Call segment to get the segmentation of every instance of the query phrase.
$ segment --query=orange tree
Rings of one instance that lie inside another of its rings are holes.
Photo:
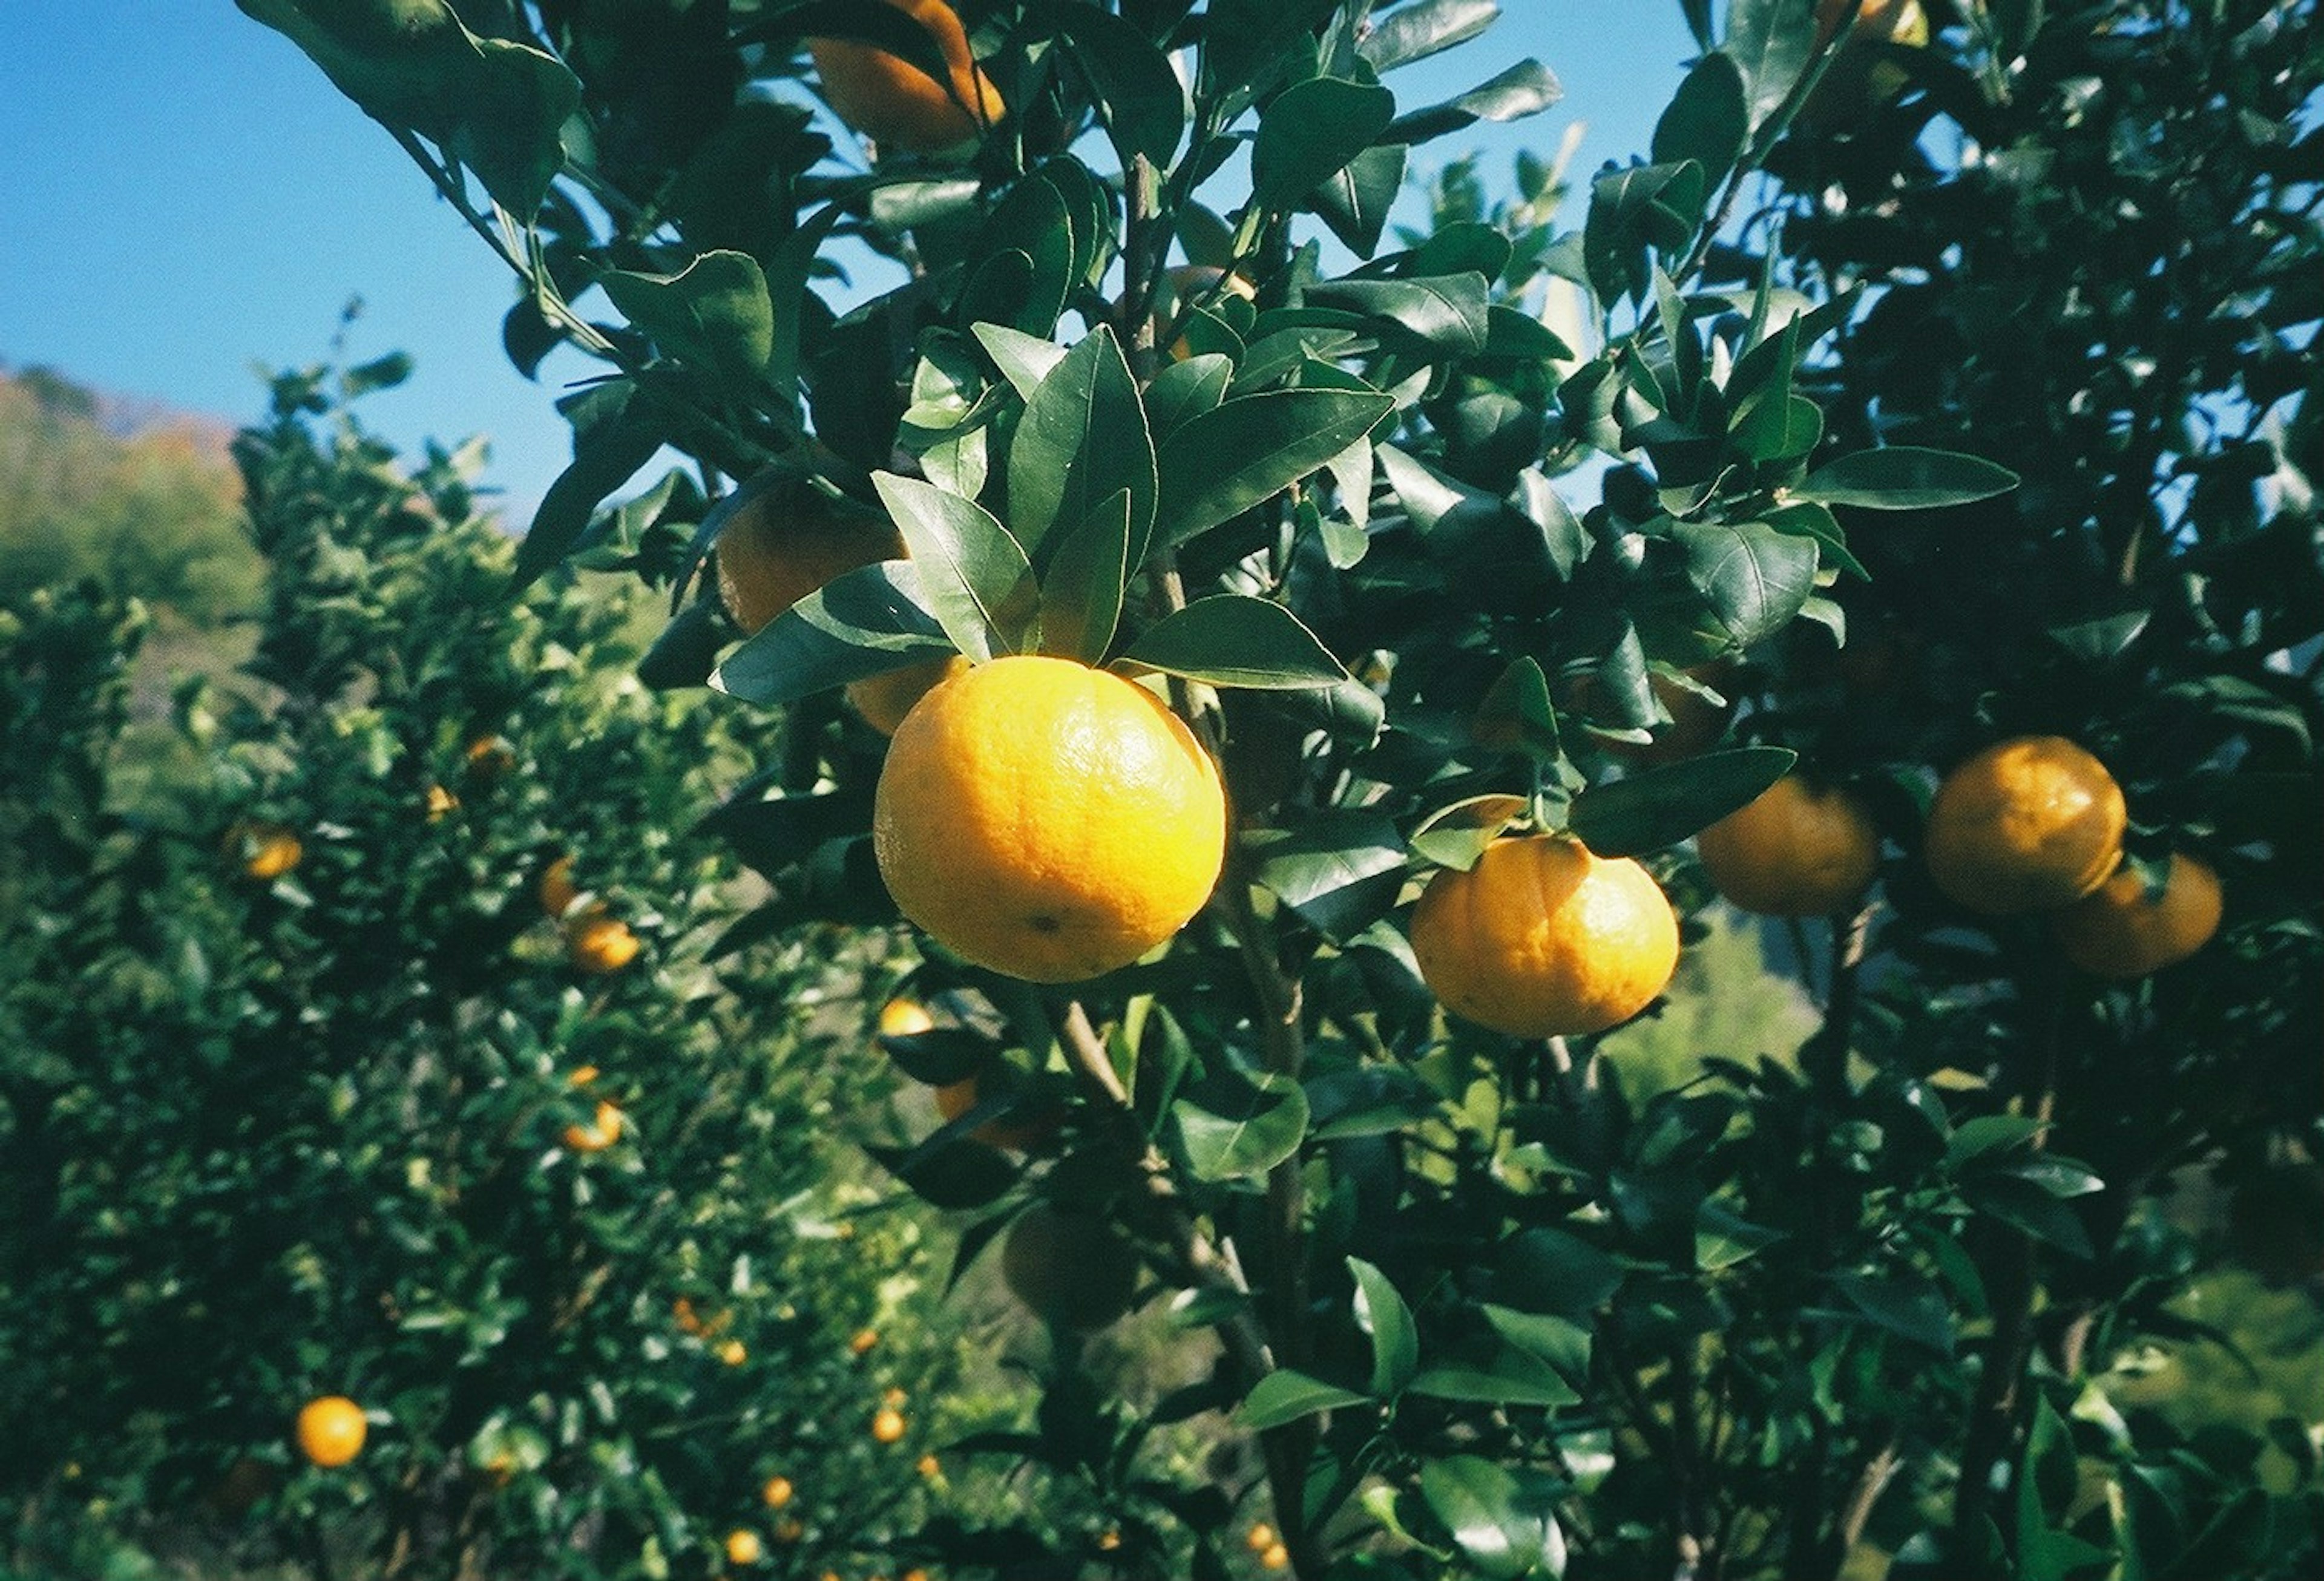
[[[49,1514],[16,1534],[25,1565],[91,1573],[109,1539],[309,1565],[316,1573],[706,1575],[744,1530],[788,1566],[816,1568],[917,1527],[928,1481],[913,1465],[943,1416],[943,1341],[852,1350],[848,1337],[871,1324],[909,1335],[924,1260],[908,1221],[859,1217],[881,1191],[827,1137],[878,1128],[865,1065],[824,1051],[870,1043],[869,1018],[822,1011],[893,971],[866,959],[842,977],[807,946],[711,954],[742,907],[740,870],[720,844],[687,831],[713,767],[740,755],[730,722],[637,685],[634,601],[571,574],[512,597],[510,539],[475,508],[463,459],[438,454],[413,475],[339,410],[340,395],[401,376],[392,358],[336,378],[318,370],[278,378],[272,418],[238,437],[251,529],[270,569],[255,656],[235,682],[180,691],[180,724],[205,749],[198,776],[127,805],[109,786],[139,619],[92,591],[39,593],[5,618],[6,823],[0,1093],[10,1158],[0,1254],[0,1414],[14,1425],[0,1449],[0,1485]],[[908,1430],[888,1445],[871,1428],[898,1390]]]
[[[1103,1542],[932,1521],[919,1543],[1003,1573],[1221,1574],[1251,1484],[1296,1574],[1830,1576],[1856,1561],[1945,1575],[2292,1574],[2314,1558],[2318,1508],[2308,1423],[2193,1437],[2111,1401],[2117,1357],[2200,1333],[2172,1299],[2217,1238],[2160,1210],[2170,1184],[2203,1165],[2264,1192],[2316,1166],[2314,321],[2317,67],[2312,4],[1938,5],[1683,0],[1701,49],[1642,157],[1593,173],[1576,228],[1559,227],[1563,171],[1528,156],[1502,202],[1458,164],[1415,225],[1388,230],[1416,150],[1551,105],[1555,79],[1526,59],[1439,103],[1399,97],[1402,68],[1488,31],[1492,0],[1016,0],[475,5],[245,0],[389,130],[521,282],[506,340],[525,369],[564,345],[605,364],[566,405],[576,448],[518,556],[528,577],[618,535],[635,507],[598,508],[667,444],[704,503],[689,550],[640,565],[674,601],[648,675],[773,710],[764,770],[713,818],[774,887],[741,936],[916,923],[936,1024],[888,1040],[899,1068],[963,1099],[927,1139],[881,1161],[927,1202],[961,1216],[964,1262],[1006,1236],[1010,1282],[1062,1330],[1037,1429],[970,1440],[1073,1475],[1120,1512]],[[1712,1044],[1678,1090],[1629,1094],[1600,1039],[1657,997],[1709,893],[1686,842],[1713,823],[1730,903],[1833,914],[1791,934],[1822,1024],[1797,1050]],[[1067,1335],[1117,1304],[1034,1276],[1062,1259],[1096,1284],[1126,1243],[1177,1325],[1216,1334],[1213,1375],[1140,1413],[1077,1372]],[[737,628],[697,567],[728,531],[820,543],[835,513],[901,547]],[[1256,1440],[1259,1474],[1167,1478],[1139,1453],[1158,1426],[1201,1418]],[[859,718],[837,693],[912,667],[917,704]],[[1815,882],[1738,883],[1735,844],[1783,877],[1812,817]],[[2225,879],[2221,911],[2163,887],[2179,850]],[[2053,931],[2130,936],[2146,959],[2060,947]],[[1940,872],[1924,868],[1923,823],[1942,776]]]

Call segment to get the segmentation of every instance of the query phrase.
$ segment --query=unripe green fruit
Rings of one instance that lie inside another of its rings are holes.
[[[1010,1291],[1031,1311],[1056,1327],[1087,1333],[1109,1326],[1130,1310],[1140,1265],[1136,1250],[1102,1218],[1038,1202],[1011,1224],[1002,1247],[1002,1273]]]

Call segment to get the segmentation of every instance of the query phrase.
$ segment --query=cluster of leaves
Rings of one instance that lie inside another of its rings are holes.
[[[178,710],[206,768],[167,797],[125,805],[111,778],[140,618],[93,587],[38,592],[0,630],[0,712],[9,740],[0,795],[0,1132],[11,1160],[0,1197],[0,1415],[43,1429],[6,1435],[0,1487],[50,1517],[17,1532],[31,1564],[82,1564],[41,1545],[82,1528],[334,1570],[476,1572],[519,1554],[546,1573],[705,1575],[736,1527],[815,1570],[918,1527],[936,1493],[914,1462],[940,1431],[955,1358],[940,1332],[910,1343],[923,1251],[908,1220],[861,1215],[879,1194],[838,1141],[878,1098],[862,1017],[814,1009],[864,990],[798,946],[707,959],[741,909],[737,867],[718,842],[685,831],[714,766],[740,757],[728,722],[638,686],[635,601],[567,574],[516,597],[511,541],[473,506],[465,457],[438,455],[414,476],[342,413],[346,395],[401,373],[389,363],[334,378],[318,370],[278,378],[272,418],[236,440],[254,536],[270,565],[256,656],[238,682],[181,688]],[[563,854],[584,894],[643,938],[643,954],[611,977],[577,970],[538,892],[542,870]],[[300,1404],[339,1393],[371,1415],[369,1444],[346,1469],[309,1468],[290,1439]],[[245,871],[256,828],[291,831],[300,859],[281,873]],[[581,1153],[566,1135],[610,1100],[623,1117],[611,1148]],[[874,1442],[871,1418],[900,1388],[913,1428],[900,1444]],[[797,1490],[779,1512],[761,1499],[777,1473]],[[859,1354],[849,1337],[875,1323],[890,1338]]]
[[[2290,1075],[2319,1027],[2313,807],[2318,550],[2312,510],[2313,5],[1944,5],[1932,46],[1863,45],[1803,0],[1685,0],[1702,49],[1641,159],[1592,175],[1579,230],[1556,229],[1561,170],[1522,162],[1517,200],[1489,212],[1462,181],[1392,246],[1387,219],[1416,147],[1552,103],[1554,79],[1527,60],[1442,104],[1400,105],[1395,73],[1486,31],[1491,0],[993,0],[960,8],[1010,115],[962,161],[877,157],[805,106],[799,40],[844,34],[937,63],[882,5],[411,5],[391,37],[357,5],[249,0],[392,130],[523,282],[507,340],[523,367],[566,343],[610,366],[566,406],[576,450],[521,553],[534,576],[576,551],[676,587],[678,612],[646,673],[784,709],[767,766],[716,819],[775,891],[737,937],[892,921],[864,837],[881,743],[829,700],[834,685],[942,653],[1051,652],[1159,676],[1221,756],[1240,824],[1216,901],[1159,959],[1053,994],[932,957],[918,983],[959,1013],[899,1062],[932,1082],[1010,1061],[1028,1080],[885,1161],[930,1204],[970,1215],[964,1261],[1043,1195],[1108,1209],[1222,1352],[1216,1376],[1141,1415],[1090,1401],[1066,1365],[1038,1436],[991,1443],[1084,1473],[1124,1511],[1116,1565],[1220,1573],[1228,1491],[1140,1475],[1152,1426],[1224,1411],[1258,1438],[1274,1515],[1298,1574],[1831,1576],[1866,1540],[1970,1575],[2291,1573],[2314,1550],[2312,1454],[2288,1494],[2257,1486],[2253,1448],[2190,1440],[2107,1402],[2106,1367],[2134,1338],[2188,1334],[2166,1303],[2200,1246],[2153,1211],[2165,1172],[2240,1145],[2314,1154],[2314,1087]],[[1515,817],[1650,859],[1692,905],[1683,841],[1804,758],[1874,800],[1895,847],[1878,915],[1835,924],[1818,1030],[1800,1051],[1709,1046],[1697,1084],[1633,1098],[1587,1044],[1516,1044],[1443,1022],[1397,921],[1422,870],[1463,864]],[[2083,739],[2121,768],[2140,862],[2187,843],[2222,859],[2234,921],[2205,964],[2130,990],[2070,979],[2040,933],[1961,912],[1917,875],[1919,804],[1969,744],[2035,727]],[[690,568],[761,480],[806,478],[894,518],[911,556],[844,575],[739,647]],[[1736,749],[1646,768],[1685,707],[1746,703]],[[973,1139],[1010,1105],[1067,1100],[1064,1126],[1020,1159]],[[1035,1567],[1040,1534],[944,1530],[959,1562]],[[692,464],[637,502],[599,510],[664,444]],[[844,262],[885,279],[902,280],[825,299]],[[2080,1454],[2111,1469],[2106,1501],[2084,1498]],[[618,322],[575,308],[596,287]]]

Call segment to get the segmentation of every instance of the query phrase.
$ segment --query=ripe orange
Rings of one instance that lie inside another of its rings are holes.
[[[2141,977],[2193,955],[2217,933],[2224,911],[2220,884],[2213,869],[2199,859],[2174,852],[2162,893],[2150,896],[2141,875],[2126,865],[2089,896],[2052,917],[2052,929],[2067,959],[2093,975],[2123,980]]]
[[[572,920],[567,925],[567,956],[575,968],[588,975],[606,975],[618,971],[638,955],[641,943],[626,924],[596,911]]]
[[[790,1503],[795,1494],[795,1489],[788,1479],[780,1475],[775,1475],[766,1479],[761,1491],[762,1501],[770,1509],[779,1509]]]
[[[891,743],[875,794],[874,841],[879,868],[903,914],[970,961],[1040,983],[1084,980],[1130,963],[1172,936],[1206,901],[1222,869],[1226,830],[1224,796],[1216,768],[1185,725],[1149,693],[1115,675],[1058,657],[1017,655],[977,666],[937,686],[905,719]]]
[[[1849,45],[1894,41],[1909,44],[1923,44],[1928,39],[1928,17],[1919,0],[1863,0],[1850,30]],[[1839,28],[1846,0],[1819,0],[1816,17],[1818,46],[1829,41]]]
[[[935,686],[968,668],[965,657],[957,655],[924,662],[849,683],[844,694],[867,723],[882,734],[892,736],[912,707]]]
[[[803,598],[844,573],[906,554],[900,536],[885,518],[847,510],[805,486],[770,488],[740,508],[720,531],[714,552],[720,595],[731,615],[746,634],[754,634]]]
[[[1247,301],[1256,300],[1257,290],[1251,280],[1240,273],[1229,274],[1218,266],[1191,265],[1176,266],[1165,272],[1165,288],[1155,308],[1165,321],[1175,321],[1196,299],[1209,299],[1219,290]],[[1184,361],[1194,354],[1188,338],[1181,335],[1168,350],[1173,360]]]
[[[429,787],[425,799],[425,810],[427,820],[431,823],[438,822],[459,807],[458,798],[446,787],[440,785],[433,785]]]
[[[882,1007],[878,1017],[878,1031],[882,1035],[898,1037],[913,1036],[932,1030],[936,1025],[933,1018],[923,1006],[910,999],[899,997],[890,1000]]]
[[[1037,1147],[1057,1133],[1065,1117],[1063,1109],[1048,1104],[1028,1108],[1022,1107],[980,1125],[969,1133],[973,1139],[991,1147],[1021,1152]],[[989,1076],[973,1076],[936,1088],[935,1098],[939,1113],[947,1123],[974,1109],[983,1094],[982,1081],[995,1080],[997,1089],[1017,1086],[1014,1077],[1001,1075],[999,1066]]]
[[[1279,1540],[1275,1529],[1266,1522],[1255,1522],[1246,1534],[1246,1546],[1256,1554],[1277,1545]]]
[[[315,1466],[328,1468],[343,1466],[353,1460],[364,1445],[368,1426],[363,1409],[346,1396],[334,1395],[313,1399],[299,1411],[294,1433],[300,1449]]]
[[[893,1445],[903,1438],[907,1429],[907,1423],[901,1413],[891,1407],[883,1406],[875,1412],[872,1420],[870,1430],[874,1440],[882,1445]]]
[[[1287,1549],[1282,1542],[1278,1541],[1270,1545],[1259,1553],[1259,1562],[1263,1569],[1273,1571],[1285,1569],[1289,1567],[1290,1558]]]
[[[593,1154],[611,1148],[621,1135],[624,1122],[621,1109],[610,1101],[599,1101],[591,1122],[570,1124],[564,1128],[561,1139],[567,1148],[576,1153]]]
[[[934,1453],[923,1455],[916,1464],[916,1471],[924,1478],[933,1480],[941,1475],[941,1463]]]
[[[907,1402],[908,1398],[908,1393],[900,1387],[891,1386],[883,1391],[881,1398],[882,1404],[894,1408],[900,1409]]]
[[[1034,1314],[1053,1326],[1079,1332],[1091,1332],[1109,1326],[1127,1312],[1133,1300],[1140,1263],[1135,1249],[1101,1216],[1066,1210],[1048,1202],[1038,1202],[1010,1224],[1002,1247],[1002,1273],[1010,1291]]]
[[[876,1329],[867,1327],[856,1332],[850,1339],[849,1348],[853,1355],[860,1356],[867,1354],[878,1345],[880,1337]]]
[[[239,860],[243,873],[254,881],[271,882],[298,866],[303,855],[303,845],[294,832],[281,823],[244,821],[231,827],[224,842],[228,855]]]
[[[713,1352],[724,1365],[732,1367],[742,1365],[748,1359],[749,1352],[745,1344],[738,1338],[728,1338],[718,1345]]]
[[[1675,914],[1651,874],[1631,859],[1600,859],[1569,836],[1537,834],[1498,841],[1468,872],[1443,870],[1432,878],[1412,916],[1410,940],[1424,979],[1448,1009],[1489,1028],[1523,1038],[1577,1034],[1610,1027],[1644,1009],[1666,986],[1674,970],[1679,942]]]
[[[1877,872],[1879,840],[1870,817],[1858,801],[1842,789],[1813,786],[1795,775],[1779,780],[1751,803],[1697,834],[1697,844],[1703,868],[1719,893],[1741,910],[1773,916],[1829,915],[1859,898]]]
[[[2057,736],[2026,736],[2001,741],[1970,757],[1943,779],[1932,805],[1924,837],[1924,859],[1938,888],[1960,905],[1989,915],[2061,908],[2096,889],[2118,866],[2127,809],[2120,788],[2098,759],[2073,742]]]
[[[811,37],[807,42],[825,100],[844,122],[869,139],[914,152],[936,153],[966,142],[1002,117],[1007,107],[997,89],[977,67],[957,14],[942,0],[887,0],[891,6],[908,13],[936,39],[948,69],[948,87],[901,57],[858,41]]]
[[[757,1565],[764,1556],[762,1540],[756,1532],[747,1529],[737,1529],[729,1533],[724,1541],[724,1552],[729,1564],[739,1568]]]
[[[476,778],[485,780],[499,779],[515,768],[517,760],[516,748],[504,738],[497,735],[484,735],[472,740],[465,749],[466,772]]]
[[[552,918],[562,918],[577,899],[580,892],[572,878],[574,859],[569,853],[557,858],[542,871],[537,885],[537,896],[544,912]]]

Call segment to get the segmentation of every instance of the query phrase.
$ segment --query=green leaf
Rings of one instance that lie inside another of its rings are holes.
[[[1788,492],[1793,499],[1876,510],[1900,510],[1936,509],[1994,498],[2017,487],[2020,479],[2011,470],[1978,457],[1936,449],[1899,446],[1857,452],[1839,458],[1816,470]]]
[[[1130,498],[1126,491],[1117,491],[1065,534],[1056,545],[1041,587],[1041,652],[1101,664],[1115,631],[1122,602],[1131,531]]]
[[[1502,750],[1520,750],[1542,762],[1554,761],[1561,750],[1557,722],[1545,673],[1538,661],[1527,656],[1508,666],[1488,691],[1471,722],[1471,733],[1482,745]]]
[[[635,386],[626,380],[595,389],[564,407],[574,424],[575,461],[551,483],[516,555],[515,580],[520,587],[527,585],[569,554],[586,530],[599,503],[650,462],[664,440],[660,427],[635,409]]]
[[[1397,896],[1406,868],[1406,848],[1392,820],[1371,810],[1337,809],[1304,817],[1296,829],[1254,831],[1245,840],[1253,861],[1252,878],[1325,937],[1342,944],[1389,913]]]
[[[1611,170],[1594,178],[1583,234],[1583,257],[1588,280],[1600,303],[1609,306],[1625,296],[1643,302],[1650,293],[1653,273],[1650,253],[1671,258],[1685,253],[1703,218],[1707,190],[1702,167],[1689,161],[1671,164],[1635,165]]]
[[[1370,1336],[1373,1359],[1370,1388],[1372,1395],[1384,1401],[1400,1393],[1417,1370],[1419,1352],[1418,1337],[1410,1310],[1397,1289],[1383,1272],[1368,1262],[1351,1256],[1345,1261],[1357,1283],[1353,1311],[1359,1328]]]
[[[1560,1317],[1524,1311],[1487,1301],[1479,1305],[1479,1311],[1506,1344],[1545,1365],[1569,1383],[1578,1386],[1588,1383],[1592,1332],[1583,1324]]]
[[[1791,622],[1813,592],[1820,556],[1816,540],[1780,531],[1761,522],[1738,525],[1681,524],[1670,529],[1669,538],[1680,550],[1683,574],[1694,597],[1695,608],[1681,611],[1691,631],[1701,640],[1718,649],[1738,651],[1772,636]]]
[[[1490,79],[1449,100],[1424,108],[1395,120],[1381,135],[1381,141],[1408,146],[1468,129],[1480,121],[1504,123],[1537,114],[1555,105],[1563,97],[1563,88],[1554,74],[1538,61],[1528,58],[1508,67]]]
[[[1186,94],[1166,54],[1137,27],[1105,12],[1084,5],[1062,5],[1054,12],[1057,26],[1089,85],[1104,126],[1125,170],[1140,156],[1158,169],[1167,168],[1184,133],[1187,116]]]
[[[1609,1254],[1565,1230],[1545,1227],[1521,1231],[1503,1245],[1498,1264],[1497,1290],[1505,1302],[1530,1310],[1554,1314],[1574,1319],[1585,1319],[1609,1298],[1624,1280],[1621,1264]]]
[[[941,1209],[961,1209],[982,1207],[1000,1198],[1015,1184],[1019,1171],[1014,1163],[1000,1151],[965,1139],[949,1139],[937,1145],[906,1149],[867,1144],[866,1150],[920,1199]]]
[[[1370,1403],[1367,1396],[1330,1384],[1294,1369],[1279,1368],[1259,1380],[1236,1412],[1237,1422],[1249,1431],[1260,1432],[1327,1411]]]
[[[1956,1339],[1952,1310],[1941,1289],[1921,1275],[1899,1273],[1884,1276],[1849,1273],[1836,1276],[1833,1286],[1866,1319],[1943,1356],[1952,1356]]]
[[[1277,1072],[1229,1071],[1207,1077],[1185,1089],[1171,1108],[1189,1169],[1198,1180],[1215,1181],[1260,1176],[1296,1153],[1305,1135],[1309,1109],[1304,1091],[1293,1079]]]
[[[1749,87],[1748,101],[1752,125],[1757,128],[1775,113],[1807,66],[1815,39],[1813,8],[1792,0],[1729,0],[1722,51],[1731,57]]]
[[[1121,654],[1121,661],[1219,686],[1291,690],[1332,686],[1349,679],[1346,671],[1304,624],[1284,606],[1250,595],[1222,593],[1200,599],[1168,616],[1136,639]]]
[[[929,607],[958,650],[978,663],[1016,650],[1038,613],[1038,593],[1030,565],[1022,548],[1001,524],[976,503],[918,481],[887,473],[876,473],[873,483],[910,550]]]
[[[1424,1462],[1419,1481],[1424,1500],[1471,1565],[1483,1575],[1499,1581],[1533,1575],[1562,1576],[1564,1566],[1564,1543],[1554,1516],[1554,1488],[1536,1475],[1524,1478],[1482,1457],[1460,1456]]]
[[[1137,387],[1110,326],[1102,325],[1067,352],[1030,396],[1010,446],[1009,508],[1015,536],[1037,557],[1054,523],[1082,523],[1111,494],[1126,491],[1130,506],[1130,564],[1139,563],[1155,510],[1156,461]]]
[[[727,656],[710,677],[711,685],[742,700],[767,706],[785,704],[822,691],[955,651],[954,644],[925,605],[918,567],[900,559],[849,571],[807,595]]]
[[[1298,83],[1278,94],[1262,113],[1251,156],[1254,204],[1267,212],[1286,212],[1339,171],[1378,138],[1395,115],[1395,95],[1385,87],[1326,77]]]
[[[1185,422],[1220,405],[1235,369],[1232,360],[1222,355],[1193,355],[1164,368],[1145,390],[1143,402],[1148,424],[1157,441],[1165,440]]]
[[[1751,802],[1792,769],[1798,755],[1788,749],[1757,746],[1708,753],[1683,762],[1655,767],[1586,790],[1573,801],[1568,828],[1592,851],[1602,857],[1632,856],[1661,850],[1690,836]]]
[[[1477,38],[1490,27],[1500,13],[1499,0],[1417,0],[1386,15],[1374,17],[1372,30],[1358,42],[1359,54],[1379,74]]]
[[[1159,496],[1154,536],[1157,547],[1173,547],[1271,498],[1329,463],[1394,407],[1388,395],[1298,388],[1236,398],[1182,423],[1162,444],[1159,454]]]
[[[616,271],[601,275],[598,281],[616,308],[676,360],[714,374],[729,395],[744,398],[754,388],[774,349],[774,317],[764,275],[757,260],[735,251],[705,253],[677,275],[652,275]]]
[[[1526,814],[1528,804],[1526,797],[1493,792],[1460,800],[1429,815],[1415,831],[1408,841],[1412,852],[1431,864],[1460,871],[1469,870],[1508,824]]]
[[[521,223],[529,223],[538,212],[565,160],[561,134],[565,124],[581,106],[581,84],[567,66],[536,49],[508,39],[477,38],[479,64],[462,88],[456,120],[443,145],[447,154],[473,170],[493,201]]]
[[[1517,1406],[1553,1410],[1574,1402],[1581,1397],[1562,1376],[1522,1350],[1502,1345],[1488,1365],[1439,1364],[1422,1368],[1408,1383],[1406,1393],[1434,1398],[1504,1407]]]
[[[1310,207],[1337,239],[1360,257],[1370,258],[1377,249],[1390,210],[1402,188],[1408,152],[1402,144],[1385,144],[1366,149],[1309,195]]]
[[[1485,351],[1489,333],[1489,287],[1484,275],[1470,271],[1427,279],[1348,280],[1320,283],[1308,290],[1308,300],[1320,305],[1342,307],[1385,321],[1424,344],[1456,355],[1476,355]]]
[[[413,366],[412,360],[406,353],[395,352],[349,369],[340,378],[343,397],[351,400],[373,391],[395,388],[410,378]]]
[[[1043,381],[1066,357],[1066,349],[1046,336],[1031,336],[1004,325],[978,321],[970,330],[1020,398],[1029,402]]]
[[[1749,137],[1749,110],[1743,75],[1732,57],[1720,51],[1702,55],[1685,77],[1655,127],[1650,157],[1657,165],[1691,160],[1703,168],[1708,180],[1714,185],[1724,179],[1740,155]]]

